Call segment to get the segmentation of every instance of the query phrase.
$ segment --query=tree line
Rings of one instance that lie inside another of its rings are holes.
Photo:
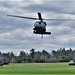
[[[72,48],[66,50],[65,48],[61,48],[57,50],[52,50],[50,53],[45,50],[39,51],[37,51],[33,48],[32,48],[29,53],[27,53],[24,51],[20,51],[19,55],[17,56],[12,52],[4,53],[0,52],[0,58],[4,58],[9,59],[9,62],[12,63],[36,63],[34,62],[40,63],[53,62],[64,62],[72,60],[70,59],[75,59],[75,50],[70,49]]]

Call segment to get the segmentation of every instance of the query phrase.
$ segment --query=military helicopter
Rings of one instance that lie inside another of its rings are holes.
[[[50,32],[46,32],[46,24],[47,26],[46,22],[42,21],[45,20],[49,20],[54,21],[52,20],[59,21],[71,21],[73,19],[43,19],[40,12],[38,12],[38,18],[26,17],[13,15],[6,15],[9,16],[21,18],[30,19],[35,20],[39,20],[35,22],[33,30],[33,33],[37,34],[41,34],[43,36],[41,37],[42,39],[44,34],[50,35],[52,33]]]

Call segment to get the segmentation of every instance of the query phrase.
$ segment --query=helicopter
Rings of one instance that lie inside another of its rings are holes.
[[[10,15],[6,15],[9,16],[16,17],[29,19],[38,20],[40,21],[36,21],[34,25],[33,32],[33,33],[37,34],[41,34],[42,35],[42,39],[44,34],[50,35],[52,33],[50,32],[46,32],[46,24],[47,26],[46,22],[42,21],[44,20],[41,15],[41,13],[38,13],[38,18],[25,17],[21,16]]]
[[[39,20],[35,22],[35,24],[34,24],[33,33],[35,33],[35,34],[41,34],[42,35],[41,38],[43,38],[43,35],[47,34],[47,35],[50,35],[51,34],[51,32],[46,32],[46,25],[47,25],[46,22],[44,22],[43,20],[51,20],[52,21],[55,20],[55,21],[73,21],[72,19],[44,19],[44,18],[42,18],[42,16],[40,12],[37,13],[38,14],[38,18],[32,18],[32,17],[16,16],[16,15],[7,15],[7,16],[11,16],[11,17],[25,18],[25,19]],[[74,21],[75,21],[75,20]]]

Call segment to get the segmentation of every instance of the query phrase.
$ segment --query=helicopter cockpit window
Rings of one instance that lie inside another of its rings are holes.
[[[44,22],[38,21],[33,25],[35,26],[39,26],[45,28],[46,24]]]
[[[34,23],[37,25],[38,25],[38,22]]]
[[[40,24],[41,24],[41,22],[37,22]]]
[[[39,26],[40,24],[40,22],[38,21],[33,25],[35,26]]]
[[[38,25],[38,22],[37,22],[33,25],[36,26]]]
[[[46,26],[44,22],[41,22],[42,27],[45,28],[45,26]]]

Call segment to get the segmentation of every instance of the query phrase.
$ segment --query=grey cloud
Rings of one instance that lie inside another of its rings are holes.
[[[71,22],[67,21],[69,22],[64,21],[62,22],[63,21],[58,22],[54,21],[47,21],[47,29],[48,27],[47,31],[51,31],[53,33],[50,35],[44,36],[43,40],[42,38],[41,40],[41,35],[37,35],[33,34],[33,28],[35,21],[31,20],[22,19],[7,17],[8,14],[27,16],[33,17],[37,17],[37,12],[41,12],[43,17],[48,18],[71,18],[71,16],[73,16],[75,11],[74,9],[75,5],[73,1],[44,1],[41,3],[36,2],[32,2],[29,0],[31,2],[23,1],[20,2],[16,1],[15,2],[7,1],[8,2],[4,1],[0,2],[0,8],[4,9],[2,10],[0,10],[0,49],[6,51],[12,51],[17,52],[21,50],[27,50],[27,51],[32,48],[35,48],[36,50],[45,49],[49,51],[49,50],[56,49],[62,47],[73,47],[74,49],[75,37],[74,39],[75,30],[74,32],[75,26],[75,22]],[[27,5],[24,5],[25,4]],[[68,14],[70,15],[67,15]],[[67,16],[69,17],[66,17]],[[69,38],[70,37],[72,38]]]
[[[28,9],[28,11],[33,12],[54,12],[59,14],[62,13],[70,14],[74,14],[74,11],[71,9],[75,7],[74,2],[75,1],[43,1],[43,4],[37,4],[35,3],[26,7],[22,7],[21,9],[25,9],[23,10]],[[71,11],[70,12],[70,10],[71,10]]]

